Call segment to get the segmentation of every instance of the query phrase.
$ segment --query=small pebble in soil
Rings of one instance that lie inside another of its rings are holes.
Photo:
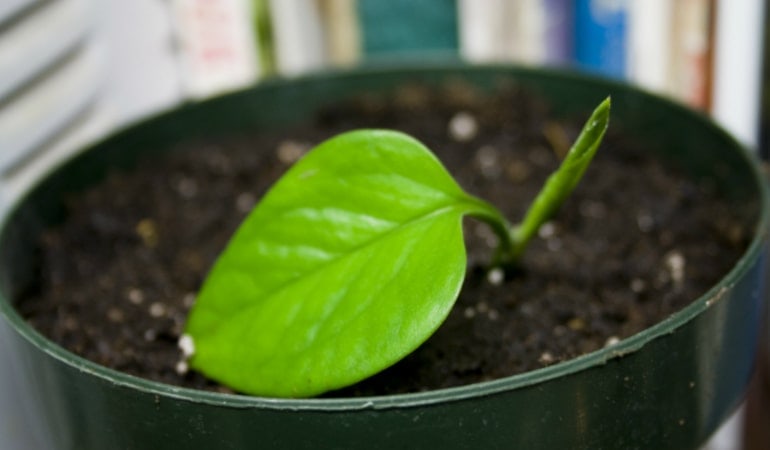
[[[597,201],[588,200],[581,203],[579,207],[580,214],[584,217],[592,219],[604,219],[607,215],[607,210],[606,206],[602,203]]]
[[[198,192],[198,186],[194,179],[186,178],[186,177],[180,179],[175,186],[176,191],[184,198],[190,199],[196,196]]]
[[[606,341],[604,345],[606,347],[610,347],[615,345],[619,343],[620,341],[620,339],[616,336],[610,336]]]
[[[675,285],[680,285],[683,283],[685,276],[685,271],[686,261],[683,255],[678,250],[673,250],[666,255],[665,260],[665,264],[670,274],[671,279]]]
[[[476,312],[475,308],[471,307],[466,307],[463,312],[464,317],[467,319],[471,319],[475,317],[476,313]]]
[[[160,318],[166,315],[166,307],[163,303],[155,302],[150,305],[149,309],[149,313],[151,317]]]
[[[308,144],[290,140],[285,140],[280,143],[276,151],[276,155],[279,160],[286,165],[290,165],[301,159],[308,150],[310,146]]]
[[[131,303],[135,305],[141,305],[144,301],[144,295],[141,290],[134,288],[130,288],[127,292],[126,296]]]
[[[196,294],[192,292],[188,292],[183,298],[183,305],[184,307],[189,309],[190,308],[194,305],[196,298]]]
[[[519,160],[512,160],[506,167],[506,172],[508,179],[515,183],[522,183],[528,179],[530,175],[531,171],[530,167],[526,162]]]
[[[487,145],[488,146],[483,146],[476,151],[476,162],[482,176],[488,179],[494,179],[500,176],[501,171],[501,167],[499,159],[499,152],[495,147]]]
[[[186,375],[189,370],[189,366],[187,362],[185,361],[180,361],[176,363],[175,368],[176,373],[181,376],[182,375]]]
[[[157,336],[157,330],[151,328],[146,330],[143,334],[143,338],[148,342],[151,342],[156,340]]]
[[[460,142],[467,142],[473,139],[478,134],[478,124],[474,116],[466,112],[459,112],[452,117],[448,125],[449,136],[454,140]]]
[[[585,329],[586,327],[586,323],[582,318],[578,317],[572,317],[567,323],[567,327],[574,331],[581,331]]]
[[[112,307],[107,312],[107,318],[112,322],[118,323],[123,322],[125,316],[122,310],[118,308]]]
[[[190,358],[195,352],[195,347],[193,337],[187,334],[184,334],[179,338],[178,343],[178,347],[182,352],[183,356],[186,358]]]
[[[63,328],[68,331],[74,331],[79,329],[79,324],[77,319],[73,316],[67,315],[62,320],[63,324]]]
[[[538,236],[542,239],[548,239],[552,237],[556,234],[557,227],[554,223],[549,221],[545,223],[539,228],[538,232]]]
[[[647,287],[647,284],[643,279],[639,278],[635,278],[631,280],[630,285],[630,289],[635,293],[641,293],[645,291]]]
[[[504,272],[502,268],[496,267],[489,271],[487,275],[487,279],[489,283],[495,286],[501,285],[504,280]]]
[[[561,240],[557,238],[551,238],[546,240],[546,246],[549,251],[553,252],[557,252],[561,250],[563,246]]]
[[[142,240],[145,246],[151,248],[157,246],[159,238],[156,222],[150,218],[146,218],[141,220],[136,224],[135,229],[137,234]]]
[[[641,232],[646,233],[652,231],[654,227],[655,223],[654,219],[649,213],[641,211],[637,215],[636,221],[638,228]]]
[[[252,210],[257,201],[257,197],[253,194],[249,192],[244,192],[239,194],[236,198],[236,208],[239,212],[243,213],[247,213]]]
[[[541,354],[538,360],[541,364],[546,365],[551,364],[556,360],[550,352],[546,351]]]

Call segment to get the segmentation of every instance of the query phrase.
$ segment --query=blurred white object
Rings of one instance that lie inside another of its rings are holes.
[[[253,5],[250,0],[172,0],[172,11],[179,44],[182,82],[188,95],[197,98],[203,97],[244,86],[254,82],[259,74],[257,52],[255,41]]]
[[[277,68],[280,73],[286,75],[296,75],[324,67],[327,62],[326,46],[323,29],[321,11],[318,4],[314,1],[308,0],[270,0],[269,4],[272,23]]]
[[[464,58],[473,62],[489,62],[514,61],[527,64],[567,64],[571,56],[572,20],[570,3],[565,0],[458,0],[460,51]]]
[[[0,42],[0,149],[0,174],[6,175],[28,158],[45,143],[77,119],[94,99],[98,74],[97,51],[85,45],[93,24],[88,0],[63,0],[49,5],[40,5],[30,2],[29,8],[22,20],[14,20],[14,16],[6,16],[7,21]],[[50,31],[56,38],[40,33],[41,29]]]
[[[672,3],[668,0],[631,0],[630,5],[631,11],[629,29],[629,39],[628,66],[631,80],[648,89],[660,92],[669,92],[670,76],[670,53],[672,40]]]
[[[759,119],[761,92],[762,50],[764,27],[764,10],[766,2],[754,0],[717,1],[716,35],[712,116],[737,137],[744,144],[756,150],[759,140]]]
[[[250,0],[174,0],[170,2],[154,0],[62,0],[52,1],[32,0],[16,1],[0,0],[0,23],[7,22],[0,30],[0,199],[0,209],[22,194],[38,176],[94,139],[149,114],[175,106],[185,98],[200,98],[253,83],[259,73]]]

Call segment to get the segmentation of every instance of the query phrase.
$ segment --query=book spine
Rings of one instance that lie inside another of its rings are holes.
[[[736,136],[742,142],[752,148],[757,147],[761,90],[762,54],[765,2],[753,0],[716,1],[714,60],[712,116]]]
[[[670,59],[672,70],[670,90],[672,94],[690,106],[701,109],[707,109],[710,103],[710,79],[712,59],[712,43],[710,38],[711,18],[711,0],[679,0],[676,4],[673,12],[674,16],[673,25],[673,52]]]
[[[297,75],[321,68],[327,65],[328,58],[321,14],[319,6],[315,1],[303,0],[269,0],[269,9],[272,25],[276,67],[279,74],[292,76]]]
[[[567,0],[520,0],[513,2],[502,0],[459,0],[458,7],[460,26],[460,50],[463,57],[472,61],[513,61],[534,64],[565,64],[571,60],[572,50],[572,2]]]
[[[626,63],[628,4],[628,0],[576,0],[575,5],[574,37],[575,49],[575,63],[580,67],[586,70],[617,78],[624,78],[626,74]]]
[[[551,65],[563,65],[568,63],[572,60],[573,50],[574,20],[574,9],[572,0],[540,0],[540,5],[544,12],[543,17],[544,17],[542,38],[544,43],[544,54],[543,63]]]
[[[251,21],[251,3],[245,0],[173,0],[172,7],[180,49],[183,82],[187,92],[191,97],[200,98],[247,85],[253,82],[258,74],[258,64],[253,25]]]
[[[519,19],[520,3],[527,3],[528,0],[513,2],[506,0],[458,0],[460,52],[464,58],[474,62],[503,62],[516,60],[518,50],[520,30]]]
[[[318,0],[323,24],[323,29],[329,61],[332,65],[341,66],[349,66],[359,61],[361,56],[361,34],[358,20],[356,0]]]
[[[675,3],[668,0],[631,0],[630,6],[628,54],[628,78],[643,87],[659,93],[670,93],[672,72],[671,67],[672,27],[672,17]]]
[[[458,18],[456,0],[357,0],[358,10],[363,38],[363,52],[366,58],[372,60],[403,59],[433,57],[457,57],[459,45],[458,28]]]

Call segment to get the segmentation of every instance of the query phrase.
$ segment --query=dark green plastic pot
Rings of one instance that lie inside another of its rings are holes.
[[[126,449],[331,448],[376,449],[381,448],[504,449],[697,448],[741,402],[754,364],[763,286],[762,279],[768,224],[768,193],[756,162],[736,141],[699,114],[626,86],[570,74],[501,67],[450,67],[368,70],[339,74],[324,74],[296,80],[267,82],[252,89],[176,110],[118,133],[49,174],[3,218],[0,239],[0,336],[8,350],[3,362],[13,366],[13,390],[26,401],[22,406],[2,405],[32,418],[44,445],[67,449]],[[459,77],[486,88],[508,76],[548,97],[565,114],[587,111],[609,93],[613,98],[613,121],[633,130],[662,157],[700,177],[711,177],[728,198],[753,198],[757,205],[756,235],[740,261],[708,293],[665,321],[612,347],[567,362],[509,378],[435,392],[359,399],[280,400],[200,392],[168,386],[115,372],[75,356],[38,334],[14,312],[13,300],[35,281],[35,238],[39,231],[62,217],[62,194],[93,184],[114,166],[128,167],[145,152],[196,136],[226,134],[236,130],[266,128],[303,120],[318,107],[359,92],[390,89],[406,81],[437,83]]]

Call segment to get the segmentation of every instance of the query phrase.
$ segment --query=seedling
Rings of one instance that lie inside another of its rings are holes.
[[[512,227],[495,207],[463,191],[429,150],[410,136],[394,131],[364,130],[348,132],[324,141],[288,170],[247,217],[213,267],[190,314],[183,339],[191,367],[239,391],[250,394],[279,397],[307,397],[349,385],[377,373],[412,352],[432,334],[446,318],[459,293],[467,267],[462,230],[462,218],[468,215],[488,223],[499,237],[499,248],[493,265],[514,264],[541,225],[552,216],[579,181],[600,144],[609,121],[610,98],[598,105],[556,173],[552,174],[519,225]]]

